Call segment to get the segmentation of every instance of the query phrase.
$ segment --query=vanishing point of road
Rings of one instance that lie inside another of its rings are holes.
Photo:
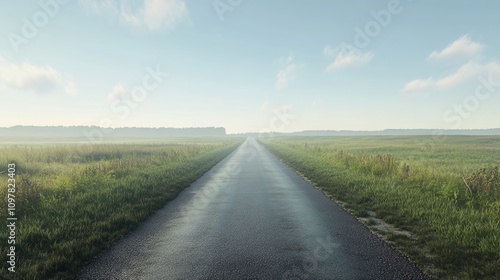
[[[284,279],[427,279],[427,277],[401,254],[373,234],[352,216],[276,158],[254,139],[249,138],[241,146],[152,216],[134,231],[118,242],[109,250],[100,255],[80,271],[78,279]]]

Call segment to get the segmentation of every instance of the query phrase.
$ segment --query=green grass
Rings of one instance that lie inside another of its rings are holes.
[[[16,215],[18,219],[16,231],[16,273],[10,274],[8,279],[72,279],[82,264],[129,232],[148,216],[161,207],[235,149],[241,140],[225,140],[221,139],[203,140],[179,139],[175,141],[157,143],[147,142],[131,144],[120,143],[95,145],[60,144],[54,145],[49,144],[7,145],[0,146],[0,165],[6,171],[8,163],[16,163],[16,180],[17,184],[16,201]],[[7,189],[7,177],[5,173],[0,175],[2,204],[6,207]],[[2,245],[2,273],[7,271],[6,257],[7,248]],[[7,242],[7,230],[0,230],[0,240]],[[0,220],[6,221],[7,215],[6,211],[0,211]]]
[[[443,141],[433,141],[431,149],[422,149],[421,143],[430,138],[425,136],[405,137],[286,137],[263,140],[264,144],[287,164],[313,181],[318,187],[343,204],[351,212],[370,221],[368,213],[376,213],[376,217],[414,235],[415,239],[396,232],[380,232],[393,244],[408,255],[427,273],[438,279],[500,279],[500,178],[498,172],[500,149],[500,137],[479,136],[475,137],[449,136]]]

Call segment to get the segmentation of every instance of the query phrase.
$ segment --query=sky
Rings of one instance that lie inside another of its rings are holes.
[[[3,4],[0,10],[0,127],[19,125],[90,125],[107,127],[225,127],[228,133],[276,131],[334,130],[431,129],[479,129],[500,127],[500,30],[500,1],[360,0],[331,1],[279,0],[61,0],[15,1],[1,0]]]

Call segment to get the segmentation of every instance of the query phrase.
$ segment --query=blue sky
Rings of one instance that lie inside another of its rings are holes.
[[[499,127],[500,88],[500,20],[498,16],[500,1],[412,1],[406,0],[358,1],[172,0],[42,0],[38,1],[5,1],[0,13],[0,126],[27,125],[94,125],[108,127],[192,127],[223,126],[229,133],[275,131],[284,132],[317,129],[376,130],[390,128],[466,129]]]

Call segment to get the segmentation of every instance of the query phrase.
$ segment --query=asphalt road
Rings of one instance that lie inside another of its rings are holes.
[[[424,275],[403,256],[375,236],[354,218],[278,160],[254,139],[248,139],[238,149],[217,165],[130,234],[81,270],[78,279],[427,279]]]

